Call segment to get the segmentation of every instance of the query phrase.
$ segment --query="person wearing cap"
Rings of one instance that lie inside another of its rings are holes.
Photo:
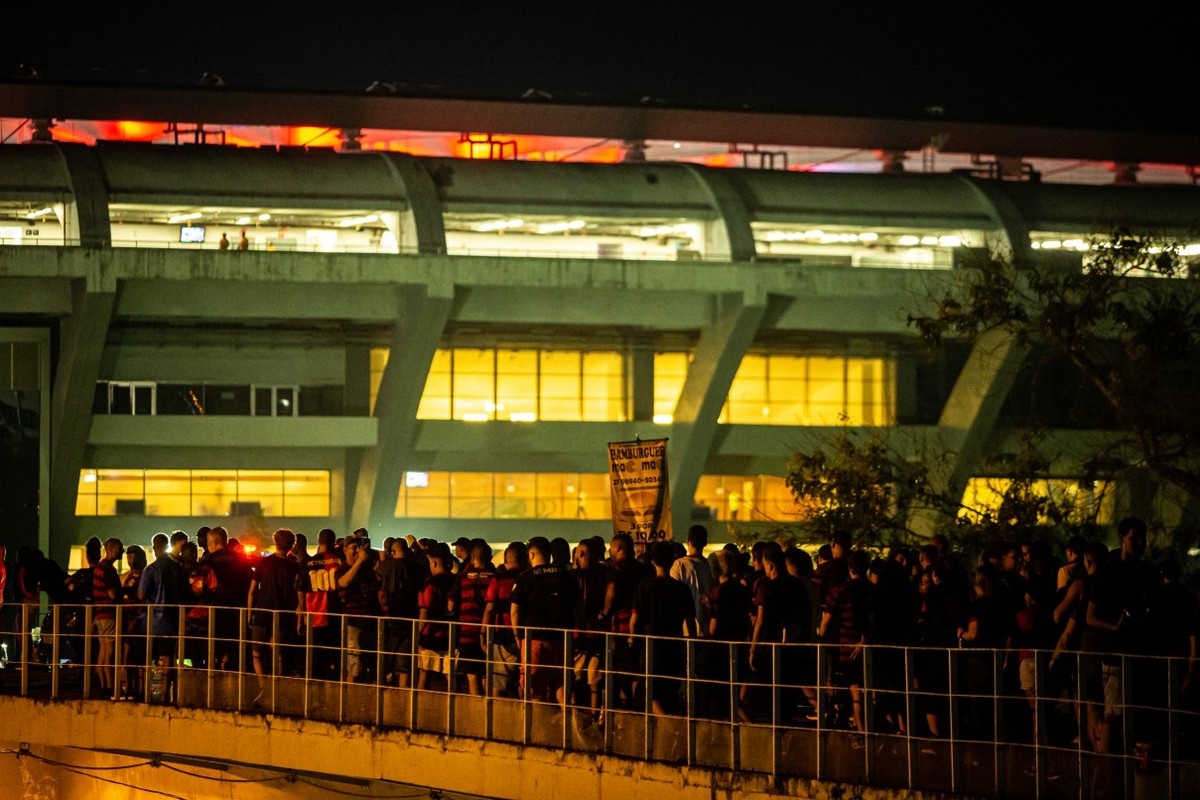
[[[454,541],[453,545],[454,555],[459,565],[463,565],[469,563],[471,559],[472,540],[464,536],[460,536]]]

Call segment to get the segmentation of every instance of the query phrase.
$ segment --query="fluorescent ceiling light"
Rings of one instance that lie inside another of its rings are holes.
[[[516,422],[532,422],[536,421],[536,416],[534,412],[515,412],[510,415],[510,420]]]
[[[192,212],[190,213],[173,215],[168,219],[168,223],[173,224],[192,220],[200,218],[203,215],[199,212]]]
[[[376,214],[366,216],[350,218],[342,220],[338,223],[338,226],[347,228],[378,221],[380,217]]]
[[[476,226],[476,230],[482,232],[495,231],[524,226],[524,219],[508,219],[506,220],[495,220],[482,223]]]
[[[47,207],[42,209],[28,212],[25,216],[28,219],[32,219],[50,214],[54,211],[52,207]]]
[[[250,224],[252,220],[249,216],[238,217],[234,224],[241,225],[245,225]]]
[[[258,221],[267,221],[271,219],[271,215],[268,213],[262,213],[258,215]]]

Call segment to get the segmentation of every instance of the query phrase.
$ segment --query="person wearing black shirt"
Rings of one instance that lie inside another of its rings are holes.
[[[650,649],[649,674],[651,683],[650,694],[653,714],[677,713],[680,705],[680,688],[687,669],[687,654],[681,633],[693,638],[697,636],[694,599],[688,585],[669,576],[669,572],[675,560],[675,554],[670,542],[656,542],[650,552],[656,575],[644,581],[639,586],[631,618],[632,633],[654,637]]]
[[[564,700],[561,680],[565,654],[563,644],[564,630],[581,628],[583,614],[578,585],[563,565],[551,564],[551,544],[543,537],[535,537],[528,543],[531,567],[518,578],[511,595],[511,619],[525,666],[524,675],[531,699],[548,702],[555,697],[561,704]]]

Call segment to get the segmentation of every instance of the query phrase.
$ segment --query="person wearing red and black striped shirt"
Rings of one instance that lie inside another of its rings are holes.
[[[511,598],[513,589],[520,574],[529,568],[527,547],[522,541],[511,542],[504,552],[504,565],[490,583],[485,596],[485,605],[483,624],[492,628],[492,645],[490,654],[492,662],[492,691],[494,697],[510,697],[515,695],[520,656],[511,621]]]
[[[466,675],[469,693],[481,697],[484,692],[483,679],[486,673],[486,635],[481,625],[484,618],[488,588],[496,576],[496,571],[491,561],[492,553],[490,546],[481,538],[470,542],[470,561],[461,568],[449,599],[449,611],[457,617],[459,624],[457,640],[458,658],[456,667],[459,673]]]

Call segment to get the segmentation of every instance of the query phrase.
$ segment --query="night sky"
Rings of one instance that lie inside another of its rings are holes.
[[[879,9],[860,3],[763,3],[750,0],[716,15],[705,6],[660,4],[512,2],[485,6],[480,2],[330,4],[311,14],[294,4],[231,4],[95,3],[88,8],[64,7],[65,20],[52,20],[49,6],[27,6],[29,25],[8,24],[0,35],[0,81],[17,80],[19,64],[31,65],[47,81],[194,86],[205,72],[216,73],[231,87],[362,93],[374,81],[395,84],[399,94],[518,99],[533,89],[540,102],[593,102],[907,118],[939,114],[953,120],[1117,129],[1200,132],[1199,114],[1189,108],[1197,70],[1187,60],[1186,20],[1173,15],[1158,20],[1148,11],[1100,11],[1099,6],[1081,6],[1070,14],[1051,14],[1043,4],[1017,2],[972,10],[962,3],[881,4]]]

